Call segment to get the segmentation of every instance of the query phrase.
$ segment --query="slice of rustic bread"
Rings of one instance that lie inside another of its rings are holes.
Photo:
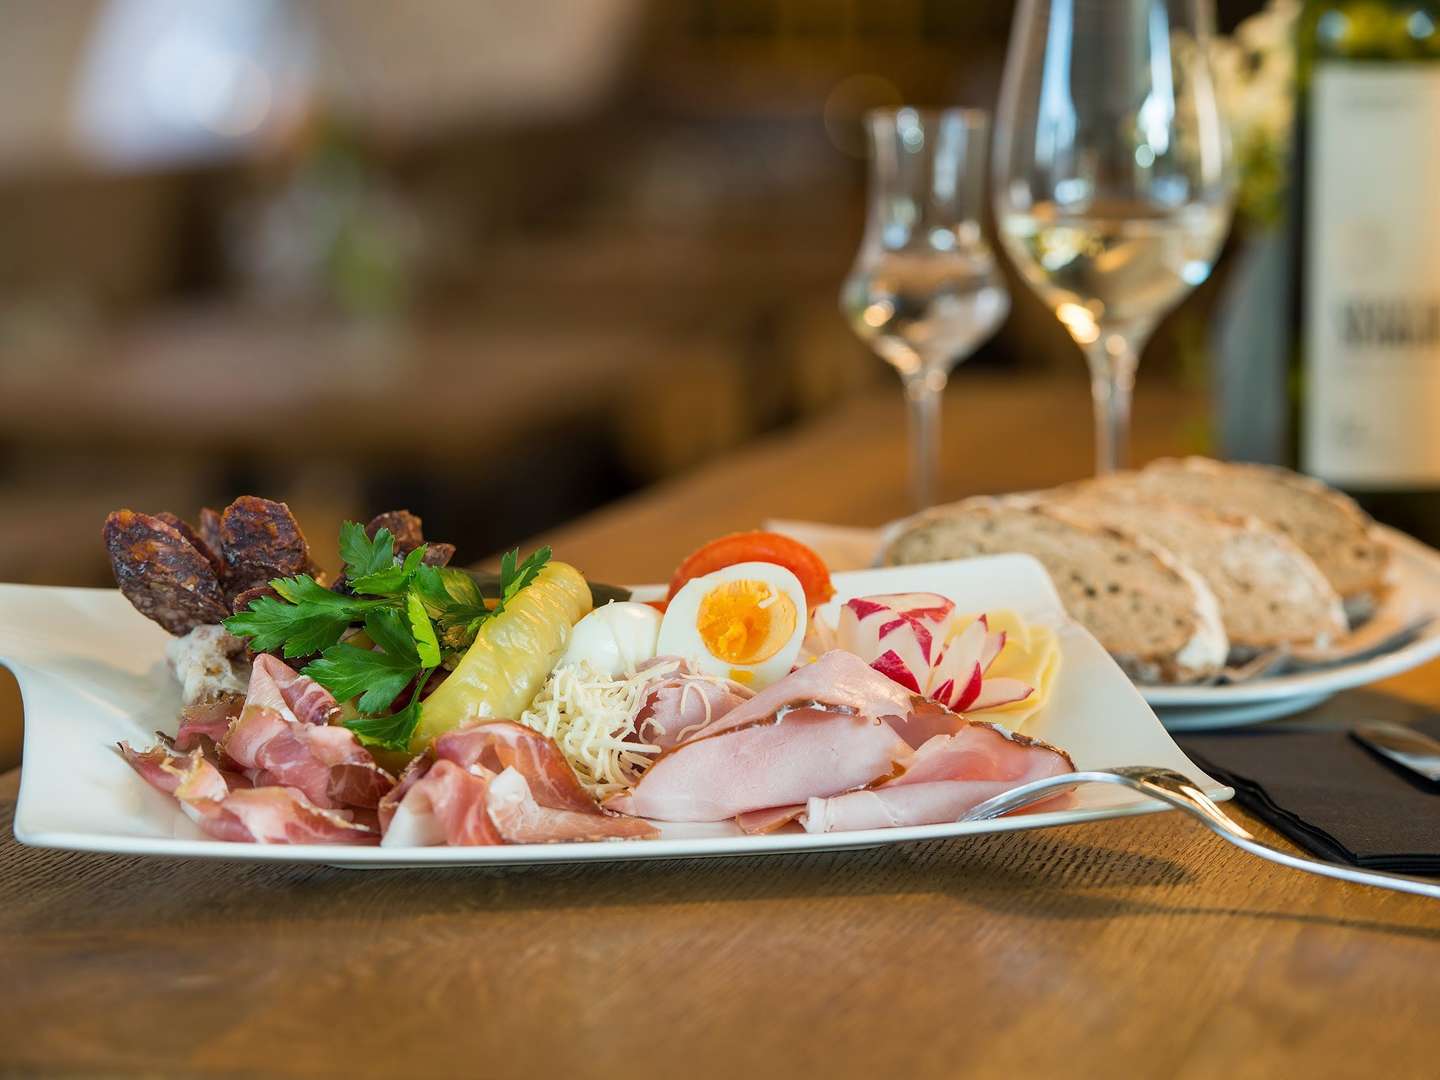
[[[1215,594],[1231,649],[1230,663],[1241,663],[1262,651],[1285,646],[1326,646],[1338,640],[1348,630],[1340,598],[1313,560],[1285,536],[1251,518],[1232,518],[1138,492],[1105,491],[1083,485],[1054,492],[1056,503],[1097,523],[1139,536],[1166,550],[1197,573]]]
[[[1291,539],[1310,556],[1343,600],[1352,620],[1369,615],[1383,593],[1390,550],[1374,533],[1372,520],[1349,498],[1312,479],[1282,469],[1260,465],[1223,463],[1193,456],[1185,459],[1161,459],[1138,471],[1094,480],[1095,487],[1134,491],[1149,497],[1165,498],[1222,514],[1252,516]]]
[[[1135,537],[1081,520],[1064,510],[1040,506],[1024,499],[972,499],[928,512],[904,524],[882,554],[886,565],[912,564],[1018,551],[1036,557],[1051,575],[1069,614],[1090,630],[1134,679],[1145,682],[1192,682],[1217,675],[1229,651],[1215,599],[1207,586],[1193,573],[1163,551]]]

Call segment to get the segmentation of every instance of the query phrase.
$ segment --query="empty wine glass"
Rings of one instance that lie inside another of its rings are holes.
[[[1010,301],[978,221],[983,205],[988,119],[984,112],[966,109],[925,110],[910,107],[872,111],[865,116],[870,148],[869,201],[865,234],[855,262],[841,292],[841,308],[855,332],[900,373],[909,405],[912,501],[918,510],[935,502],[941,396],[951,370],[995,330],[1008,311]]]
[[[1129,426],[1130,400],[1139,352],[1162,316],[1208,276],[1229,226],[1233,188],[1227,136],[1209,71],[1208,52],[1214,17],[1210,0],[1022,0],[1016,10],[1002,88],[995,154],[994,199],[1001,242],[1023,276],[1053,311],[1088,358],[1095,411],[1097,472],[1110,472],[1124,463]]]

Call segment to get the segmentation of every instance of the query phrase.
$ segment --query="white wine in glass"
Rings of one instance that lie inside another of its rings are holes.
[[[1212,16],[1209,0],[1021,0],[1015,18],[1002,93],[995,166],[995,210],[1003,245],[1023,277],[1053,311],[1088,358],[1095,412],[1097,472],[1110,471],[1124,464],[1131,393],[1139,353],[1161,317],[1209,275],[1229,227],[1233,190],[1228,141],[1209,72],[1208,53]]]
[[[978,220],[982,208],[988,123],[984,112],[960,109],[928,110],[905,108],[866,114],[871,151],[869,206],[864,240],[841,292],[841,308],[854,331],[900,374],[909,407],[912,505],[920,510],[935,502],[939,443],[939,407],[950,370],[995,331],[1009,310],[1009,298]]]

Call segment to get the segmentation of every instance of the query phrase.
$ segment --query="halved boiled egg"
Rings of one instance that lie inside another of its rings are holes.
[[[760,690],[788,674],[794,666],[807,629],[807,608],[804,590],[795,574],[781,566],[760,562],[739,563],[688,581],[668,603],[661,626],[657,646],[658,655],[683,657],[692,661],[702,673],[728,678]]]

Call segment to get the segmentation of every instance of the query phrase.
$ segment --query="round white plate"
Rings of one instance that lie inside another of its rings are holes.
[[[1172,730],[1191,730],[1253,723],[1295,713],[1341,691],[1365,685],[1408,671],[1440,656],[1440,619],[1397,649],[1361,660],[1320,669],[1217,686],[1140,686],[1143,698],[1156,709],[1165,725]],[[1378,527],[1393,551],[1392,588],[1386,601],[1387,611],[1408,622],[1428,613],[1440,613],[1440,553],[1399,531]]]

